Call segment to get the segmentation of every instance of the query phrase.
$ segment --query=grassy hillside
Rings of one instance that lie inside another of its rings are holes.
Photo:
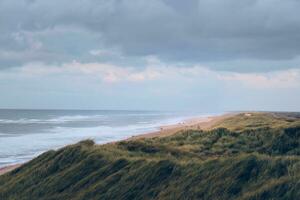
[[[113,144],[101,145],[96,145],[91,141],[85,141],[54,151],[46,152],[30,162],[15,170],[0,177],[0,199],[41,199],[45,200],[50,199],[136,199],[220,199],[224,200],[229,199],[249,200],[260,199],[300,199],[300,119],[297,113],[253,113],[249,115],[241,114],[229,118],[215,125],[215,129],[209,131],[193,130],[180,132],[175,135],[161,138],[143,139],[132,141],[125,141]]]
[[[291,126],[295,126],[299,125],[300,113],[286,113],[280,112],[282,113],[270,112],[269,113],[263,112],[255,112],[251,113],[244,113],[236,114],[235,116],[227,118],[221,121],[216,123],[213,127],[213,128],[217,128],[221,127],[229,129],[233,131],[241,131],[262,128],[282,128]]]

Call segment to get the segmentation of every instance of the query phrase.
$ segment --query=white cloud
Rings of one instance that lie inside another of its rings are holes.
[[[260,88],[264,89],[267,88],[289,88],[298,87],[300,84],[300,70],[296,69],[290,69],[292,70],[287,70],[271,72],[267,73],[227,73],[219,74],[218,77],[221,80],[228,82],[239,82],[249,87]]]
[[[197,66],[186,68],[178,67],[174,66],[170,66],[162,64],[150,62],[149,65],[143,68],[128,67],[124,67],[106,63],[82,63],[75,61],[72,62],[63,64],[58,66],[52,65],[47,65],[43,63],[30,63],[25,65],[21,67],[10,69],[1,72],[2,74],[21,75],[30,77],[35,76],[62,75],[68,75],[91,76],[96,77],[107,83],[113,83],[125,81],[133,82],[154,80],[161,79],[171,79],[184,78],[188,79],[198,77],[210,71],[202,67]]]
[[[121,51],[116,49],[93,49],[92,51],[91,49],[89,53],[93,56],[98,56],[105,57],[109,56],[112,57],[114,56],[123,57]]]
[[[208,81],[208,84],[213,81],[217,81],[223,84],[233,84],[239,86],[243,85],[247,87],[256,89],[277,88],[292,88],[300,86],[300,70],[296,69],[264,73],[242,73],[228,72],[214,71],[202,66],[198,66],[184,67],[168,65],[159,61],[159,60],[154,57],[148,57],[148,66],[141,68],[120,66],[107,63],[83,63],[75,61],[56,66],[54,65],[48,65],[41,63],[33,63],[27,64],[22,67],[9,69],[0,73],[3,75],[20,76],[32,77],[33,76],[48,76],[52,75],[75,76],[87,76],[95,78],[107,83],[134,82],[140,82],[160,80],[165,81],[171,80],[180,81],[188,81],[192,80],[196,84],[200,84],[201,80]]]

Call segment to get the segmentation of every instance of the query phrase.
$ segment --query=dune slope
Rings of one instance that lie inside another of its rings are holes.
[[[56,151],[49,151],[5,175],[0,176],[0,199],[108,199],[245,199],[300,199],[300,121],[299,114],[253,113],[251,115],[239,114],[226,119],[218,124],[211,130],[185,130],[171,136],[124,141],[112,144],[96,145],[89,140],[65,147]]]

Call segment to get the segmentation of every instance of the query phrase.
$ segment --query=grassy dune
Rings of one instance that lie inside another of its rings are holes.
[[[0,176],[0,200],[13,199],[50,199],[161,199],[239,199],[243,200],[262,199],[300,199],[300,118],[298,113],[251,113],[250,115],[240,114],[226,119],[214,125],[214,129],[208,131],[194,130],[183,131],[171,136],[165,137],[133,140],[104,145],[96,145],[90,140],[71,145],[56,151],[49,151],[7,174]]]

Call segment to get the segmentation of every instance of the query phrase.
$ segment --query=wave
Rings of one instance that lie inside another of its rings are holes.
[[[103,115],[74,115],[72,116],[62,116],[54,118],[46,119],[42,119],[26,118],[22,118],[14,120],[10,119],[0,119],[0,124],[55,124],[71,122],[86,121],[94,121],[98,120],[103,119],[107,116]]]
[[[123,124],[117,123],[113,120],[108,123],[91,127],[75,127],[79,124],[68,124],[68,127],[62,123],[75,122],[104,120],[108,117],[112,117],[108,119],[113,119],[113,116],[105,115],[66,115],[53,118],[45,119],[29,119],[23,118],[15,120],[0,119],[0,125],[6,123],[12,124],[12,127],[19,123],[21,124],[42,123],[53,123],[50,127],[45,130],[36,133],[30,132],[19,134],[8,134],[2,131],[0,133],[0,167],[3,165],[19,163],[25,162],[37,156],[37,155],[50,149],[55,149],[86,139],[93,139],[96,143],[101,144],[125,139],[137,135],[159,130],[159,127],[178,123],[197,116],[183,116],[179,117],[175,116],[169,116],[161,118],[157,118],[141,119]],[[121,119],[118,117],[117,121]]]
[[[57,127],[53,128],[46,133],[29,134],[19,135],[15,137],[1,137],[0,142],[0,167],[7,165],[25,162],[50,149],[56,149],[65,146],[65,145],[75,143],[79,141],[87,139],[91,139],[100,144],[107,143],[120,140],[131,137],[131,136],[148,132],[156,130],[157,126],[156,124],[142,124],[140,125],[132,125],[116,127],[105,126],[89,127],[69,128],[71,127]]]
[[[125,115],[119,114],[115,114],[113,115],[68,115],[47,119],[26,118],[14,119],[0,119],[0,124],[61,124],[71,122],[89,122],[102,120],[110,118],[113,119],[113,117],[118,116],[124,116],[124,120],[126,120],[126,117],[131,116],[158,116],[165,117],[169,116],[171,117],[173,115],[165,114],[123,114]],[[145,123],[143,122],[137,122],[140,123]],[[147,121],[144,122],[147,123]]]

